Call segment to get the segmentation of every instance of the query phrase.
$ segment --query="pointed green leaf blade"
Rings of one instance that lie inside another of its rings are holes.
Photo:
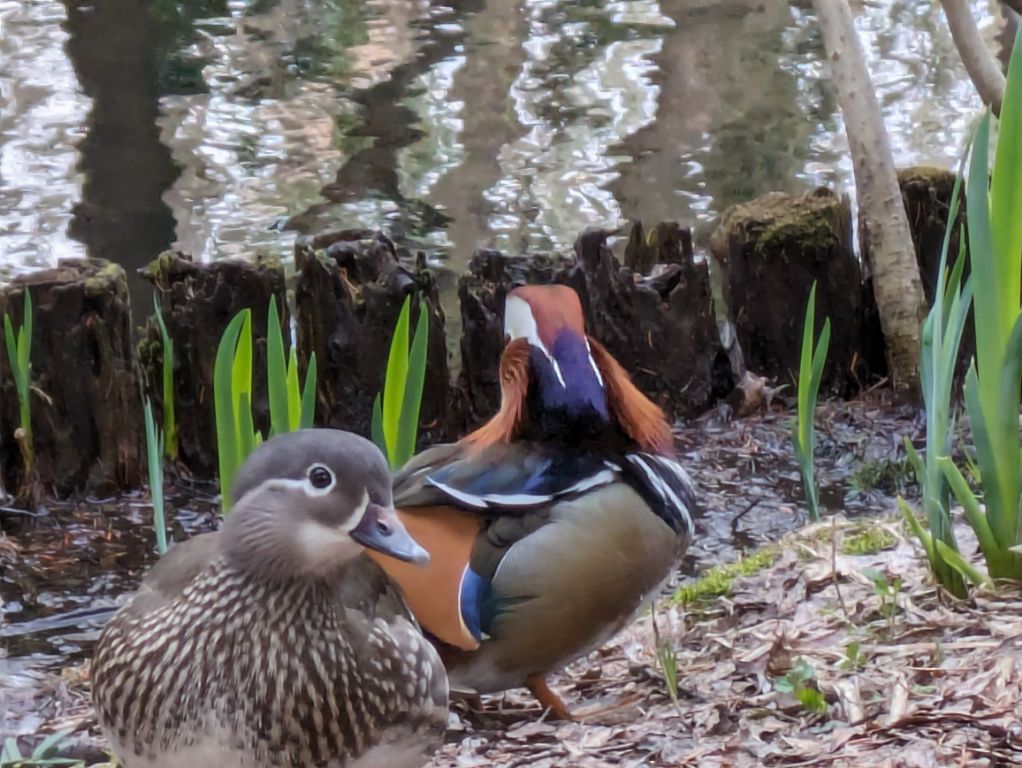
[[[371,430],[372,440],[385,456],[389,459],[389,453],[387,447],[383,426],[382,411],[382,398],[379,392],[374,400],[372,415]]]
[[[231,321],[225,329],[219,343],[214,365],[214,403],[217,438],[218,460],[223,513],[228,513],[231,502],[231,488],[234,475],[239,465],[239,445],[233,387],[233,373],[235,353],[238,343],[238,339],[248,310],[242,310]]]
[[[276,296],[271,296],[268,309],[267,330],[267,391],[270,414],[270,436],[277,435],[289,431],[287,379],[284,344],[277,307]]]
[[[420,310],[409,358],[408,375],[398,434],[398,444],[395,463],[396,468],[402,466],[414,455],[427,361],[429,326],[429,318],[425,298],[420,303]]]
[[[403,403],[408,371],[410,296],[407,296],[400,312],[391,343],[384,384],[382,412],[383,434],[391,452],[389,456],[392,466],[396,465],[395,459],[401,410]]]
[[[301,391],[299,385],[297,351],[292,347],[290,351],[290,356],[287,371],[287,393],[288,415],[288,430],[295,430],[299,428],[301,417]]]
[[[317,359],[314,351],[310,356],[302,394],[300,428],[304,429],[311,428],[315,422],[315,412],[317,401]]]

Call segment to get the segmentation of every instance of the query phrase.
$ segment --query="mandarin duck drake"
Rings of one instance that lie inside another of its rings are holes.
[[[430,563],[422,570],[370,553],[400,586],[422,627],[436,643],[446,664],[452,690],[470,695],[495,692],[524,685],[559,719],[571,719],[567,708],[546,683],[546,676],[598,647],[629,622],[669,576],[688,546],[693,530],[694,489],[684,469],[675,461],[671,429],[661,409],[643,395],[604,347],[586,335],[580,299],[570,287],[530,285],[509,292],[505,307],[505,335],[509,340],[500,359],[501,406],[489,422],[456,443],[432,447],[411,460],[395,477],[395,506],[408,531],[431,553]]]
[[[234,484],[234,506],[220,531],[200,535],[174,546],[149,573],[135,596],[115,614],[102,633],[91,669],[94,705],[101,725],[125,768],[417,768],[439,746],[447,721],[448,688],[444,668],[434,647],[423,635],[395,585],[363,552],[367,549],[417,565],[429,557],[409,535],[393,511],[390,474],[384,457],[370,441],[340,430],[310,429],[273,437],[249,455]]]

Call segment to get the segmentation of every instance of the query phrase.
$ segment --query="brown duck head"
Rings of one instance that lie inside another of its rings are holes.
[[[486,424],[463,439],[470,445],[482,446],[524,438],[541,439],[561,438],[571,443],[592,436],[605,437],[619,435],[642,450],[665,454],[672,453],[671,430],[662,410],[635,387],[626,371],[599,342],[587,335],[581,302],[574,290],[564,285],[528,285],[511,290],[505,304],[505,337],[509,340],[500,360],[501,410]]]

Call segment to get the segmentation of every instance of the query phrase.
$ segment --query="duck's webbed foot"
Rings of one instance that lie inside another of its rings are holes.
[[[557,720],[571,721],[575,719],[566,706],[560,696],[551,689],[547,683],[544,674],[533,674],[526,677],[526,686],[544,708],[548,709],[550,713],[550,719]]]

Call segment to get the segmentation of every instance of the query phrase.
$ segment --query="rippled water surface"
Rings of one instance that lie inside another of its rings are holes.
[[[515,251],[566,247],[587,224],[613,225],[626,218],[678,219],[704,231],[725,206],[769,190],[849,183],[850,169],[839,111],[823,79],[821,44],[808,3],[774,0],[452,0],[447,5],[411,0],[91,0],[0,0],[0,268],[9,273],[50,264],[63,255],[103,255],[134,269],[173,244],[204,260],[263,251],[286,255],[297,234],[340,225],[384,226],[397,236],[428,245],[456,269],[482,244]],[[939,4],[899,0],[853,3],[900,162],[953,163],[978,104],[949,39]]]

